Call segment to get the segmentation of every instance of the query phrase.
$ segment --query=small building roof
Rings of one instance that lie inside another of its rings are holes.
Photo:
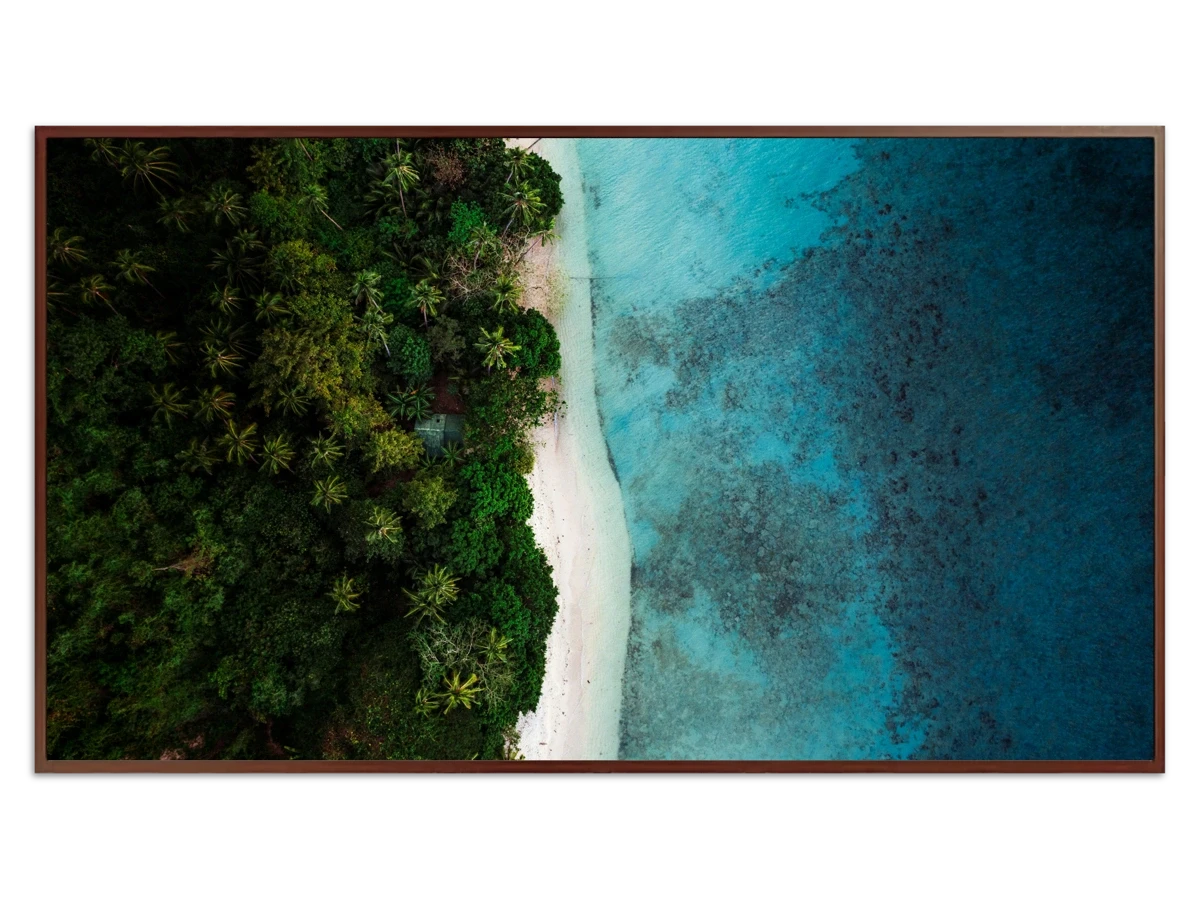
[[[435,414],[417,422],[414,431],[423,441],[427,455],[434,457],[440,456],[445,446],[451,444],[461,444],[465,425],[465,416],[458,414]]]

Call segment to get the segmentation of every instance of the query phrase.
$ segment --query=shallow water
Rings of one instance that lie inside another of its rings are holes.
[[[1152,144],[1137,140],[585,140],[577,146],[585,195],[599,410],[633,545],[632,625],[623,684],[620,754],[627,758],[1145,758],[1153,754],[1153,247]]]

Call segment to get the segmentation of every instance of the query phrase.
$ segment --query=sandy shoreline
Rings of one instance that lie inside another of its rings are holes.
[[[521,750],[527,759],[615,759],[618,751],[621,687],[629,625],[631,555],[619,488],[610,467],[595,400],[591,314],[582,188],[572,141],[545,139],[533,151],[545,156],[563,179],[564,207],[556,225],[559,241],[529,250],[522,270],[526,304],[541,309],[556,326],[563,358],[560,395],[566,407],[555,419],[532,432],[536,461],[529,482],[535,499],[530,524],[553,569],[560,609],[548,639],[545,682],[536,712],[523,715],[518,723]],[[529,147],[531,138],[513,142]]]

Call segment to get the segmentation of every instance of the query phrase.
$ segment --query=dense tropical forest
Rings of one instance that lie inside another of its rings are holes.
[[[60,759],[366,759],[513,758],[517,715],[536,706],[543,681],[545,642],[557,607],[550,569],[527,524],[533,500],[525,478],[534,463],[527,433],[557,402],[545,381],[559,368],[558,340],[546,318],[522,305],[521,260],[531,247],[550,238],[562,200],[557,176],[542,158],[495,140],[249,139],[115,140],[50,140],[48,162],[48,500],[48,753]],[[462,442],[427,448],[415,426],[441,412],[466,415]]]

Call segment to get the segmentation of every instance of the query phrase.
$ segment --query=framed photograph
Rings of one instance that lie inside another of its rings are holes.
[[[1159,772],[1164,771],[1164,131],[1161,127],[955,128],[44,127],[36,130],[37,415],[36,766],[39,771],[856,771]]]

